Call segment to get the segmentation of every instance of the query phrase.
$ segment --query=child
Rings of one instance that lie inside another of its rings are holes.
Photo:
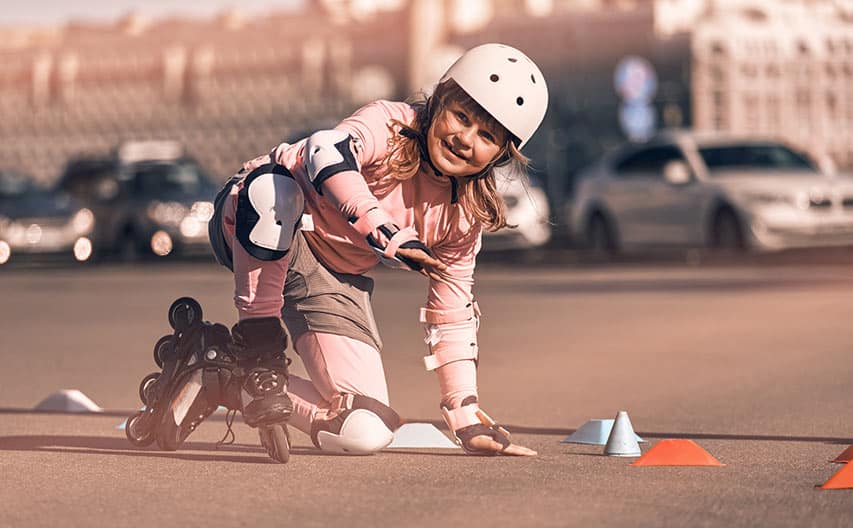
[[[427,302],[419,316],[426,329],[426,368],[437,373],[441,394],[440,409],[452,433],[468,454],[536,455],[535,451],[509,442],[508,434],[479,409],[476,378],[480,312],[472,297],[473,275],[483,229],[496,230],[507,226],[505,206],[496,189],[494,167],[509,164],[523,170],[527,161],[520,151],[544,118],[548,96],[544,78],[534,63],[516,48],[489,43],[469,50],[443,75],[431,96],[415,104],[381,101],[364,106],[331,130],[320,131],[294,144],[282,144],[266,155],[247,163],[217,197],[215,217],[211,220],[211,239],[218,260],[235,272],[235,302],[240,318],[233,331],[237,361],[252,357],[254,367],[242,387],[243,416],[248,425],[265,427],[286,422],[309,434],[317,447],[328,452],[371,454],[389,445],[401,420],[390,407],[380,354],[381,344],[369,303],[374,282],[363,274],[379,262],[393,268],[418,271],[429,279]],[[286,336],[280,320],[284,321],[311,380],[287,374]]]

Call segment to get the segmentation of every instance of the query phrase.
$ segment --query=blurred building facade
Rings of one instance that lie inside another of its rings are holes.
[[[323,11],[323,6],[313,5],[303,10],[273,13],[258,20],[249,20],[237,12],[224,13],[213,20],[150,20],[134,14],[109,26],[73,24],[51,30],[11,32],[0,46],[0,165],[25,170],[44,183],[55,179],[69,157],[82,153],[106,152],[127,139],[175,139],[183,142],[189,152],[221,178],[233,173],[242,162],[317,126],[328,126],[361,103],[378,97],[393,98],[405,96],[405,86],[398,81],[407,75],[405,46],[408,20],[402,11],[389,11],[351,26],[342,34],[341,25]],[[382,32],[383,23],[400,28],[397,32]]]
[[[694,128],[776,136],[808,150],[820,158],[830,157],[837,165],[847,168],[853,166],[853,19],[853,2],[842,0],[719,0],[705,2],[704,9],[696,14],[692,35],[694,114]]]
[[[653,67],[656,83],[650,102],[656,127],[675,126],[779,135],[816,151],[825,150],[842,166],[853,164],[849,140],[853,119],[853,49],[851,0],[308,0],[299,8],[248,18],[235,11],[207,20],[151,20],[132,15],[109,26],[74,23],[50,30],[7,30],[0,40],[0,165],[27,170],[46,183],[57,177],[64,162],[76,153],[108,150],[124,139],[179,139],[191,153],[221,178],[279,142],[331,124],[365,102],[378,98],[402,98],[429,85],[464,49],[483,42],[500,41],[521,48],[539,64],[549,82],[551,101],[545,125],[534,137],[528,150],[556,211],[571,191],[574,172],[626,136],[620,125],[620,97],[614,85],[615,69],[625,57],[642,57]]]

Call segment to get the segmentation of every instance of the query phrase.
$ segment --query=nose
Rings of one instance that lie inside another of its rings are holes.
[[[456,141],[458,144],[457,146],[464,149],[470,149],[473,144],[474,136],[476,133],[475,127],[470,126],[462,128],[458,131],[455,137]]]

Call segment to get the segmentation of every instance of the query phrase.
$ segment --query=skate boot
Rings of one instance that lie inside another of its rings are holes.
[[[292,413],[293,407],[291,399],[287,394],[288,366],[290,361],[285,355],[287,336],[279,318],[275,317],[245,319],[232,327],[233,341],[232,352],[242,375],[240,396],[244,421],[247,425],[258,428],[261,442],[271,457],[278,462],[285,463],[289,460],[290,439],[286,425]]]
[[[165,450],[176,450],[201,422],[222,405],[232,409],[239,409],[239,399],[234,391],[236,362],[231,354],[232,340],[227,327],[221,324],[213,324],[202,320],[202,309],[198,302],[186,296],[175,301],[168,310],[168,321],[175,332],[159,339],[154,348],[154,361],[163,371],[150,374],[143,379],[138,390],[145,408],[129,418],[126,425],[126,435],[132,444],[142,447],[156,440],[159,447]]]

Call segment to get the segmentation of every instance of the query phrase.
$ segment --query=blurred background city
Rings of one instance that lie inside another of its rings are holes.
[[[675,246],[726,249],[770,249],[853,244],[853,185],[847,193],[846,172],[853,164],[853,0],[283,0],[243,2],[240,8],[214,2],[76,2],[74,7],[48,2],[4,8],[0,34],[0,263],[28,253],[67,252],[80,261],[96,256],[136,257],[206,252],[206,226],[212,194],[245,161],[336,122],[366,102],[380,98],[398,100],[427,89],[464,50],[483,42],[502,42],[522,49],[541,67],[549,83],[550,103],[546,120],[527,148],[533,169],[530,183],[505,182],[503,191],[517,229],[486,238],[485,249],[550,247],[585,248],[607,254],[628,249]]]

